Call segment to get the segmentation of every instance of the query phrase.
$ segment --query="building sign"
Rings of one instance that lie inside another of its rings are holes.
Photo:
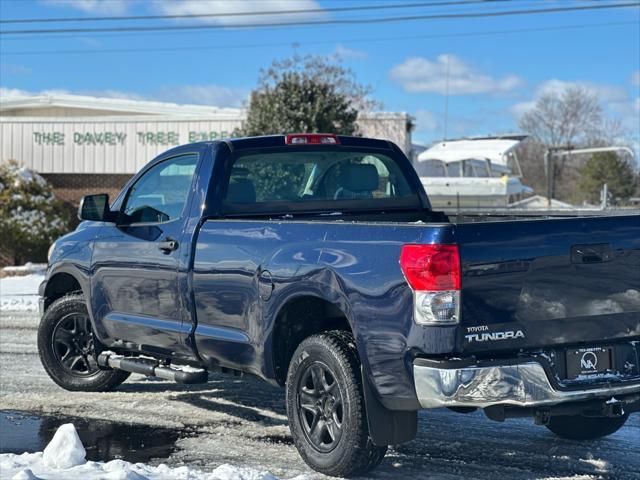
[[[61,131],[45,132],[36,132],[33,132],[33,141],[38,145],[54,145],[62,146],[66,145],[66,141],[71,141],[76,145],[109,145],[113,146],[124,145],[127,138],[127,133],[115,131],[89,132],[79,132],[75,131],[70,134],[70,140],[65,139],[66,133]],[[184,142],[180,137],[180,133],[176,131],[135,131],[135,139],[139,144],[144,145],[176,146],[185,143],[191,143],[203,141],[212,141],[233,136],[233,134],[225,131],[188,131]]]
[[[150,118],[83,120],[58,118],[54,120],[45,119],[39,120],[5,117],[0,117],[0,161],[14,159],[20,163],[41,173],[111,173],[132,174],[158,155],[175,146],[203,141],[214,141],[231,137],[242,125],[245,117],[239,116],[235,118],[213,119],[190,119]]]
[[[37,144],[42,145],[64,145],[64,140],[65,134],[62,132],[34,132],[34,140]]]

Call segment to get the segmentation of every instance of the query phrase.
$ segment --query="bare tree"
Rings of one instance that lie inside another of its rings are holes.
[[[540,192],[541,186],[546,183],[542,159],[537,157],[549,147],[588,147],[609,145],[624,135],[619,121],[605,116],[598,95],[586,88],[579,86],[569,86],[560,91],[551,91],[540,96],[532,109],[526,112],[519,120],[519,128],[532,136],[535,147],[531,146],[521,157],[523,161],[523,171],[525,179]],[[551,196],[555,197],[557,183],[559,198],[576,202],[585,197],[578,191],[577,186],[584,158],[563,156],[552,162],[551,183]]]
[[[578,86],[570,86],[560,92],[549,92],[541,96],[536,102],[534,107],[522,116],[519,122],[519,127],[546,146],[559,146],[568,147],[583,144],[593,133],[601,130],[603,119],[602,109],[598,96],[585,88]]]

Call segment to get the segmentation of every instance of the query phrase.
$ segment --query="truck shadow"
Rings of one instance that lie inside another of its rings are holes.
[[[197,407],[220,412],[235,418],[240,421],[256,422],[266,426],[287,425],[284,389],[270,385],[266,382],[252,378],[238,379],[221,375],[211,375],[208,385],[210,391],[178,395],[175,399]]]
[[[182,402],[195,407],[218,412],[233,417],[230,423],[245,421],[271,426],[280,425],[287,425],[284,389],[270,385],[266,382],[250,377],[241,379],[227,375],[214,373],[209,375],[209,382],[205,384],[184,385],[151,379],[137,379],[128,382],[119,387],[118,391],[129,392],[175,392],[179,394],[172,396],[171,401]]]

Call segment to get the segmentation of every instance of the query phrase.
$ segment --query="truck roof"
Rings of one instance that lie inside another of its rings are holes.
[[[337,139],[337,145],[353,147],[363,147],[389,149],[399,149],[394,143],[387,140],[350,136],[320,133],[316,134],[294,133],[296,134],[288,134],[270,135],[250,137],[230,138],[221,141],[227,142],[231,145],[233,149],[263,148],[284,146],[288,145],[287,140],[288,137],[332,137]],[[328,146],[334,144],[324,144]],[[322,143],[317,145],[323,145]]]
[[[214,145],[224,143],[228,145],[232,151],[248,149],[270,148],[274,147],[295,146],[287,143],[287,137],[332,137],[338,140],[336,143],[316,143],[315,146],[333,146],[362,147],[389,150],[393,150],[397,152],[402,152],[400,148],[392,142],[387,140],[350,136],[330,134],[279,134],[277,135],[269,135],[249,137],[233,137],[220,140],[194,142],[188,144],[178,145],[164,152],[161,156],[164,157],[182,151],[187,147],[194,149],[199,149]],[[308,142],[312,144],[315,142]]]

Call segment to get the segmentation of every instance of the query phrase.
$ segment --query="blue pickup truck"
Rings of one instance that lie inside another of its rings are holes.
[[[133,372],[185,383],[206,382],[210,371],[250,374],[286,388],[286,407],[294,443],[309,467],[326,474],[342,476],[358,475],[381,463],[388,446],[410,441],[417,433],[417,410],[446,407],[463,414],[481,408],[492,421],[528,415],[560,436],[583,441],[609,435],[622,427],[630,413],[640,409],[640,214],[612,216],[449,216],[432,210],[420,180],[399,148],[388,141],[332,135],[304,134],[235,139],[179,146],[157,157],[132,178],[111,204],[106,195],[85,196],[79,209],[80,227],[52,244],[46,277],[40,288],[42,318],[37,341],[43,365],[53,381],[67,390],[102,391],[117,387]]]

